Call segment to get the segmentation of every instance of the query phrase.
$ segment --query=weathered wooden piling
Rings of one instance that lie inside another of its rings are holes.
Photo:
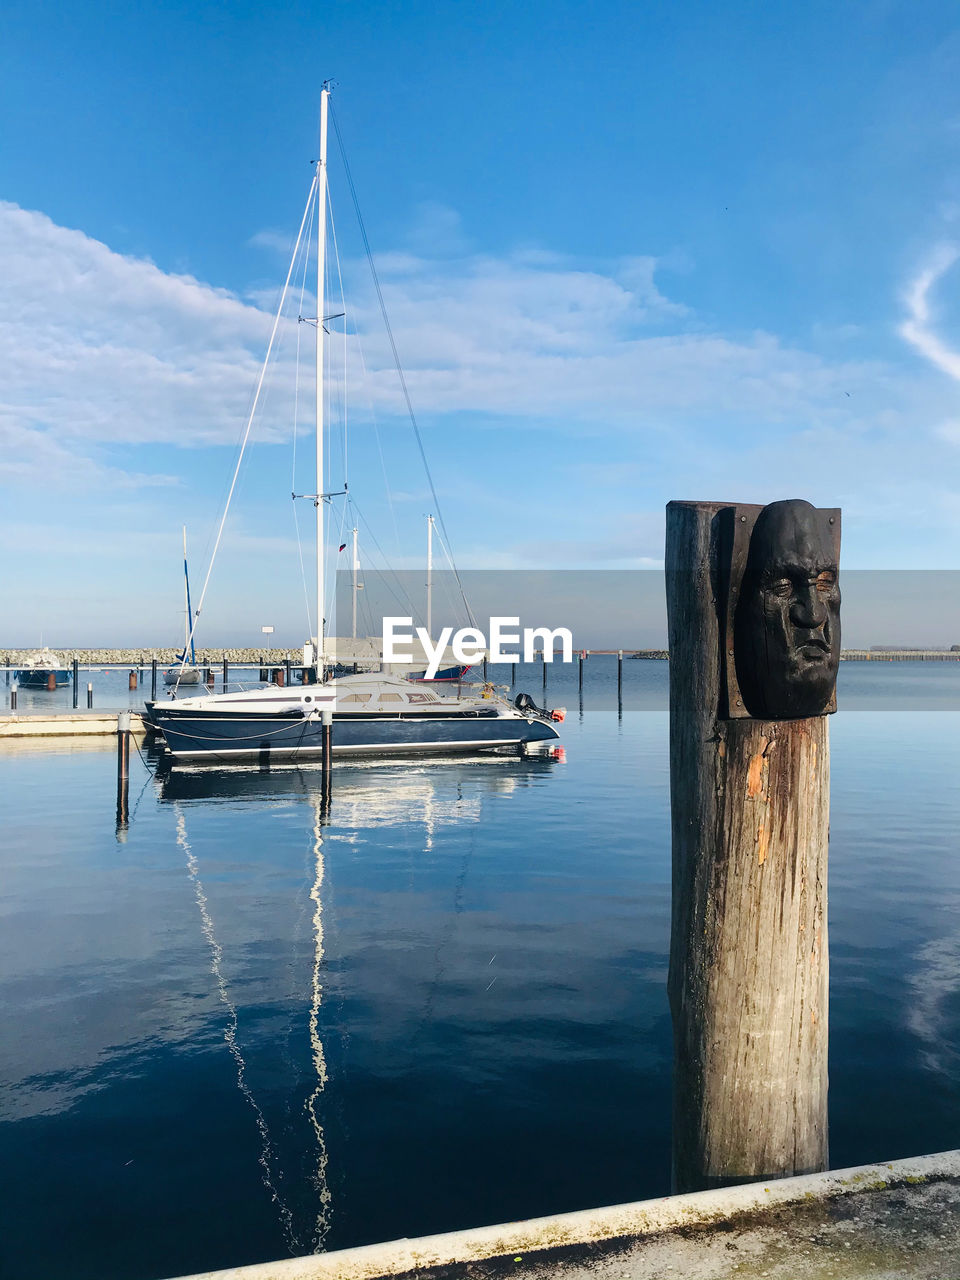
[[[79,689],[79,660],[75,657],[72,661],[72,704],[74,709],[78,709]]]
[[[154,657],[151,662],[151,700],[155,701],[157,697],[157,686],[158,664],[157,659]]]
[[[670,758],[673,860],[673,896],[669,991],[674,1029],[674,1183],[681,1193],[735,1182],[818,1171],[827,1167],[827,876],[829,757],[827,720],[820,714],[793,719],[746,718],[738,692],[725,683],[735,656],[724,574],[723,526],[732,504],[671,502],[667,507],[666,576],[670,661]],[[735,711],[723,704],[729,692]]]
[[[131,715],[129,711],[122,711],[118,713],[117,730],[117,827],[126,826],[128,818],[129,769],[129,761],[131,726]]]

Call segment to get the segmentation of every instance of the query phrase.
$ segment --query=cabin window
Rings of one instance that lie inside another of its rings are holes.
[[[428,693],[414,692],[407,695],[409,702],[414,703],[422,703],[431,702],[437,700],[436,696]]]
[[[398,693],[387,692],[380,695],[380,703],[389,702],[400,702],[404,701],[404,696]]]
[[[369,693],[364,694],[358,693],[354,693],[339,697],[338,701],[342,704],[349,703],[364,703],[369,702],[372,695]]]

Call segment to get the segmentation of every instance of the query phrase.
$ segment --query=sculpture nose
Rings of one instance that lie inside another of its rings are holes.
[[[798,588],[791,607],[791,619],[795,625],[815,629],[822,628],[827,618],[827,612],[826,607],[817,590],[815,583],[809,582]]]

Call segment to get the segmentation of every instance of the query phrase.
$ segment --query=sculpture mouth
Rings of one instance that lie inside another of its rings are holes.
[[[825,640],[818,638],[807,640],[798,646],[798,651],[802,657],[808,661],[819,662],[825,661],[830,656],[830,646]]]

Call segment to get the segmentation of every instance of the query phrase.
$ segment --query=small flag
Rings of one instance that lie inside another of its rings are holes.
[[[339,552],[342,552],[346,547],[347,545],[348,544],[344,543],[339,545]]]

